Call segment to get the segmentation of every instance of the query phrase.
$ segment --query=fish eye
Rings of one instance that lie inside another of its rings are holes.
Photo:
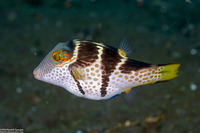
[[[69,60],[73,57],[73,53],[69,51],[65,50],[57,50],[53,52],[52,57],[56,62],[60,62],[60,63],[68,61],[71,61]]]
[[[52,57],[55,61],[60,61],[61,60],[61,56],[62,52],[61,50],[57,50],[53,52]]]

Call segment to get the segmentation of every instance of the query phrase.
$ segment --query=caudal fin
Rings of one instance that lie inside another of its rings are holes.
[[[177,77],[179,75],[177,74],[179,70],[180,64],[169,64],[167,65],[158,65],[157,71],[158,69],[159,73],[160,75],[161,73],[161,76],[159,80],[158,81],[158,82],[163,81],[167,81]]]

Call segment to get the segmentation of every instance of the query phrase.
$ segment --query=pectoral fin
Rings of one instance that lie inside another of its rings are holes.
[[[84,80],[85,78],[85,76],[81,68],[76,67],[72,66],[74,67],[71,67],[71,71],[73,75],[76,80]]]

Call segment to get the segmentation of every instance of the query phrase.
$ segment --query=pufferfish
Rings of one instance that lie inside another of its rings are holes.
[[[35,78],[39,80],[59,86],[64,88],[73,94],[77,96],[93,100],[103,100],[112,98],[119,95],[123,93],[127,93],[134,87],[142,85],[150,84],[154,84],[163,81],[167,81],[174,78],[178,76],[177,74],[180,64],[157,64],[155,65],[134,60],[127,57],[126,53],[126,49],[120,48],[119,49],[99,42],[87,40],[81,40],[76,39],[63,43],[58,43],[53,50],[52,49],[49,53],[35,69],[33,73]]]

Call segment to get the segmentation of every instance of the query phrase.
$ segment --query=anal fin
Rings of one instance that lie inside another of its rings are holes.
[[[133,88],[130,88],[126,90],[121,93],[127,93]]]
[[[122,94],[123,92],[122,97],[127,104],[130,105],[134,103],[134,94],[135,94],[132,88],[127,89],[126,91],[122,92]]]

